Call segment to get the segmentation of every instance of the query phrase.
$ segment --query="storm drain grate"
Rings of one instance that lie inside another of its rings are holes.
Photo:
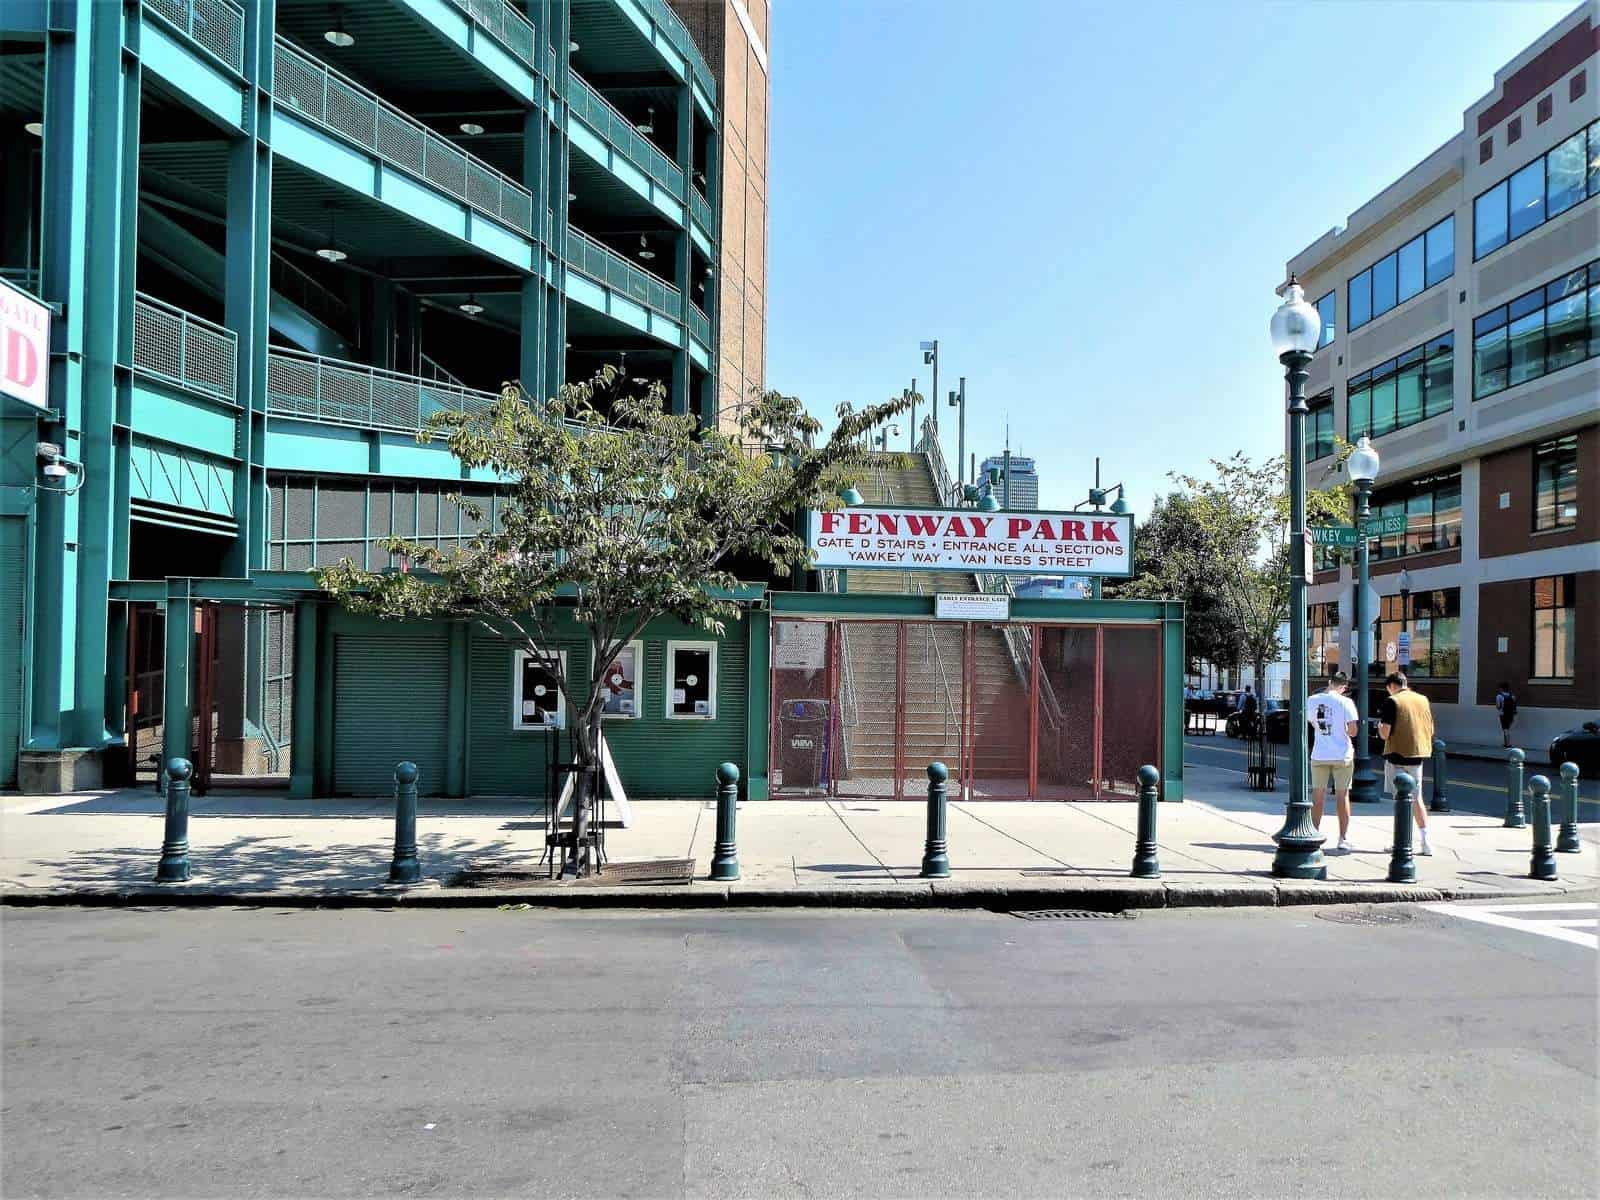
[[[660,859],[636,861],[608,861],[599,871],[579,880],[554,881],[545,868],[529,869],[491,863],[471,864],[447,880],[448,886],[493,889],[563,887],[600,887],[613,885],[658,883],[691,884],[694,880],[695,859]]]
[[[1314,915],[1318,918],[1333,923],[1368,926],[1403,924],[1413,920],[1411,913],[1386,908],[1382,909],[1367,908],[1355,909],[1331,908],[1317,911]]]
[[[1011,910],[1010,915],[1020,919],[1034,921],[1080,920],[1085,919],[1133,919],[1135,914],[1130,911],[1104,911],[1073,909],[1041,909],[1037,910]]]

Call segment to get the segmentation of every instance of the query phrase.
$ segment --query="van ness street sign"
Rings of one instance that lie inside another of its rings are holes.
[[[1133,572],[1133,518],[1131,514],[1042,512],[979,512],[969,509],[900,508],[861,504],[838,512],[810,511],[807,544],[815,551],[817,568],[836,568],[1086,575],[1129,577]]]

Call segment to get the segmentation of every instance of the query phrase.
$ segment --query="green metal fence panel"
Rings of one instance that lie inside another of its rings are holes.
[[[714,78],[705,59],[687,28],[665,0],[636,0],[639,5],[662,31],[675,50],[689,62],[696,81],[715,103],[715,85]]]
[[[533,208],[531,192],[351,80],[279,37],[275,40],[275,100],[293,113],[305,116],[485,214],[527,235],[533,233]]]
[[[143,8],[157,15],[235,71],[243,73],[244,9],[236,0],[143,0]]]
[[[697,187],[691,186],[688,192],[690,209],[692,218],[713,241],[718,239],[718,231],[714,223],[711,205],[707,199],[701,194]]]
[[[692,336],[709,349],[712,345],[710,320],[706,313],[691,301],[689,305],[689,327]]]
[[[237,335],[232,331],[142,293],[136,297],[134,306],[133,365],[137,371],[168,380],[230,404],[236,404]]]
[[[272,349],[268,355],[267,410],[271,413],[328,423],[415,433],[434,413],[488,411],[497,400],[497,394],[296,351]]]
[[[678,290],[630,263],[620,255],[569,224],[567,232],[565,259],[568,265],[617,292],[676,321],[682,321],[682,298]]]
[[[535,27],[505,0],[449,0],[455,7],[466,13],[473,22],[488,31],[518,58],[530,67],[537,69],[535,46]]]
[[[334,639],[335,702],[333,760],[334,791],[342,795],[391,796],[395,763],[408,758],[419,766],[419,794],[439,794],[444,787],[448,706],[448,634],[442,629],[412,627],[391,635],[337,634]]]
[[[18,757],[21,744],[24,628],[24,581],[26,574],[26,521],[20,517],[0,517],[0,789],[16,786]]]
[[[664,187],[675,197],[683,196],[684,180],[682,169],[636,128],[635,124],[620,112],[575,71],[569,70],[568,100],[572,111],[604,140],[642,171]]]

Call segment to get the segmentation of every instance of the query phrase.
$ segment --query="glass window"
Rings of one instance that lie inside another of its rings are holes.
[[[1600,356],[1600,261],[1589,264],[1588,271],[1589,286],[1587,293],[1588,325],[1588,354],[1592,356]]]
[[[1535,481],[1534,530],[1541,531],[1576,526],[1578,510],[1578,467],[1577,434],[1539,444],[1535,450]]]
[[[1370,375],[1363,375],[1358,382],[1352,380],[1347,397],[1347,437],[1352,443],[1364,434],[1371,436]]]
[[[1386,368],[1392,373],[1393,365],[1391,361],[1374,371],[1375,378],[1371,390],[1371,436],[1376,437],[1392,431],[1396,427],[1395,416],[1395,403],[1396,383],[1394,375],[1390,373],[1381,378],[1375,377]]]
[[[1457,474],[1433,486],[1434,547],[1443,550],[1459,547],[1461,540],[1461,491],[1460,478]]]
[[[602,677],[602,688],[605,694],[602,704],[602,717],[606,719],[638,719],[642,716],[643,684],[642,674],[645,658],[642,642],[636,640],[626,645]]]
[[[1319,349],[1333,341],[1336,333],[1336,292],[1330,291],[1317,301],[1316,305],[1321,321],[1321,332],[1318,345]]]
[[[1545,159],[1541,157],[1512,175],[1509,181],[1509,238],[1514,240],[1535,228],[1545,220]]]
[[[1435,549],[1433,523],[1434,519],[1433,496],[1430,491],[1410,496],[1405,502],[1405,511],[1407,522],[1403,545],[1405,554],[1425,553]]]
[[[1424,238],[1418,237],[1400,248],[1397,257],[1397,300],[1403,301],[1418,294],[1424,289],[1425,281],[1424,254]]]
[[[1505,310],[1502,308],[1475,321],[1474,356],[1474,397],[1481,397],[1506,389],[1509,360],[1505,324]]]
[[[514,655],[514,700],[512,718],[512,729],[565,728],[565,705],[557,680],[557,657],[561,674],[566,675],[567,656],[564,651],[557,655],[543,654],[537,657],[525,650],[515,650]]]
[[[1587,157],[1586,132],[1580,131],[1551,150],[1547,156],[1547,194],[1545,208],[1547,216],[1552,218],[1585,198]]]
[[[1371,272],[1370,268],[1350,280],[1348,287],[1349,326],[1352,330],[1361,326],[1371,319],[1372,314],[1371,299]]]
[[[1533,580],[1533,654],[1532,677],[1542,679],[1575,679],[1576,617],[1575,574],[1538,578]]]
[[[1372,313],[1374,318],[1385,313],[1396,305],[1396,256],[1391,254],[1375,263],[1371,269]]]
[[[1474,209],[1474,258],[1480,258],[1507,243],[1507,203],[1508,185],[1505,180],[1476,198]]]
[[[1517,306],[1512,304],[1512,318],[1508,324],[1509,364],[1508,385],[1513,386],[1538,377],[1545,372],[1544,310],[1541,306],[1523,315],[1517,315]],[[1535,293],[1536,300],[1543,297]]]
[[[1424,417],[1430,417],[1449,410],[1453,407],[1453,334],[1447,334],[1427,344],[1426,361],[1423,384],[1424,402]]]
[[[1400,357],[1396,381],[1395,426],[1399,428],[1415,424],[1423,418],[1423,353],[1421,348],[1417,348]]]
[[[1314,399],[1308,418],[1308,460],[1314,460],[1332,455],[1335,447],[1335,425],[1332,404],[1332,393],[1328,392]]]
[[[1587,355],[1587,314],[1586,294],[1587,272],[1581,269],[1546,287],[1546,308],[1545,321],[1547,334],[1548,370],[1555,371],[1584,359]]]
[[[684,642],[670,641],[667,648],[666,715],[670,719],[714,720],[716,715],[716,685],[717,645],[712,642]]]
[[[1593,197],[1600,193],[1600,122],[1596,122],[1588,127],[1587,197]]]
[[[1425,239],[1426,276],[1425,287],[1431,287],[1453,275],[1454,253],[1454,220],[1452,215],[1428,230]]]

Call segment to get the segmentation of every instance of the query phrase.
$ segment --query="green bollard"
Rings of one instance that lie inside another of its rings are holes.
[[[1532,825],[1533,830],[1529,877],[1540,881],[1553,881],[1558,878],[1556,861],[1554,857],[1549,794],[1552,786],[1547,776],[1535,774],[1529,781],[1529,789],[1531,793]]]
[[[714,881],[734,881],[740,878],[736,841],[737,784],[740,777],[739,769],[732,762],[725,762],[717,768],[717,803],[716,836],[710,868],[709,878]]]
[[[1555,850],[1560,853],[1575,853],[1581,850],[1578,827],[1579,783],[1579,769],[1576,763],[1566,762],[1560,765],[1561,788],[1564,802],[1563,809],[1564,818],[1561,822]]]
[[[1527,824],[1523,793],[1523,783],[1525,752],[1519,748],[1511,748],[1508,753],[1506,806],[1503,824],[1504,828],[1524,828]]]
[[[188,827],[192,764],[182,757],[173,757],[165,763],[166,789],[166,804],[164,838],[155,881],[159,883],[186,882],[192,877],[189,856]]]
[[[1413,829],[1414,823],[1412,803],[1416,788],[1415,780],[1408,772],[1397,772],[1394,782],[1394,803],[1393,844],[1387,880],[1392,883],[1413,883],[1418,880],[1413,852]]]
[[[922,878],[949,878],[950,870],[947,849],[947,804],[946,783],[949,772],[943,763],[934,761],[926,768],[928,778],[926,839],[920,874]]]
[[[394,849],[388,882],[406,884],[421,882],[422,874],[417,855],[416,832],[418,767],[410,761],[401,761],[394,771],[396,804]]]
[[[1428,808],[1430,813],[1450,813],[1450,809],[1447,793],[1447,745],[1443,740],[1436,738],[1433,743],[1433,777]]]
[[[1156,828],[1159,797],[1160,771],[1152,765],[1143,765],[1138,772],[1139,792],[1135,852],[1130,875],[1135,878],[1157,879],[1161,877],[1157,848]]]

